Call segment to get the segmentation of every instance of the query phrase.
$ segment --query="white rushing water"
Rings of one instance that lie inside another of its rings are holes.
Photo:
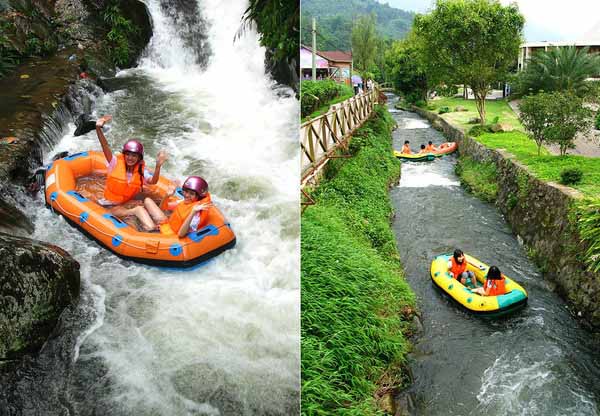
[[[194,64],[194,57],[156,0],[147,1],[153,20],[154,37],[138,69],[124,71],[118,76],[149,77],[154,87],[162,91],[180,112],[164,117],[185,124],[185,130],[161,130],[159,135],[136,133],[147,146],[147,164],[153,166],[157,149],[166,148],[170,157],[162,172],[171,178],[183,178],[191,173],[206,177],[214,201],[228,218],[237,237],[237,246],[194,271],[168,271],[120,260],[67,225],[64,220],[47,210],[39,210],[36,219],[36,238],[59,243],[82,264],[83,291],[94,300],[79,307],[93,310],[95,319],[79,338],[78,360],[101,360],[112,385],[110,403],[125,414],[286,414],[299,396],[299,201],[298,102],[292,97],[277,97],[272,80],[264,74],[264,51],[254,30],[248,30],[235,44],[233,40],[248,2],[241,0],[199,2],[200,13],[208,22],[211,54],[206,69]],[[133,129],[118,114],[132,110],[122,107],[129,91],[118,91],[99,98],[96,116],[109,111],[115,116],[107,136],[115,152]],[[67,134],[53,151],[100,149],[94,131],[80,138]],[[138,111],[151,113],[153,103],[146,102]]]

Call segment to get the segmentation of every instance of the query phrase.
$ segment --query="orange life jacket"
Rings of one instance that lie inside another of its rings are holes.
[[[437,150],[435,149],[433,144],[431,145],[427,145],[425,149],[425,150],[429,152],[433,152]]]
[[[140,161],[133,167],[132,176],[130,181],[127,180],[127,173],[125,160],[122,154],[116,155],[117,161],[116,165],[112,172],[108,175],[104,192],[104,196],[107,200],[121,204],[126,202],[133,198],[135,195],[142,191],[143,183],[143,178],[144,162]]]
[[[461,274],[465,271],[466,271],[467,265],[467,261],[468,260],[464,259],[462,264],[460,264],[455,260],[454,256],[450,257],[452,266],[451,264],[450,273],[455,277],[453,278],[459,279]]]
[[[505,278],[495,280],[493,279],[486,279],[485,283],[484,288],[488,294],[488,296],[493,296],[502,295],[506,293],[505,282]]]
[[[411,154],[411,151],[410,146],[405,144],[406,145],[403,145],[401,153],[407,154]]]
[[[187,203],[184,201],[179,202],[170,217],[168,222],[160,226],[160,229],[163,234],[178,234],[179,231],[183,223],[190,213],[195,205],[209,203],[211,202],[211,198],[209,192],[201,199],[191,203]],[[200,219],[198,225],[199,227],[206,222],[208,215],[208,210],[200,210]]]

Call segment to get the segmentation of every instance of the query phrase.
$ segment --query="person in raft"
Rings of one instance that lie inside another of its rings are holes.
[[[121,205],[137,197],[142,192],[144,184],[157,184],[161,167],[168,157],[162,149],[157,156],[155,169],[153,173],[147,170],[143,161],[144,151],[142,143],[137,140],[130,140],[125,143],[120,154],[113,154],[102,131],[104,124],[113,118],[109,114],[97,119],[96,130],[107,164],[107,176],[104,197],[96,201],[107,209],[110,213],[117,217],[135,216],[139,219],[145,231],[152,231],[158,229],[149,214],[143,206],[139,205],[132,208],[127,208]]]
[[[419,150],[418,154],[424,154],[429,152],[426,150],[426,146],[423,144],[421,144],[420,147],[420,152]]]
[[[467,262],[463,252],[459,249],[455,249],[453,255],[450,259],[448,263],[448,269],[449,271],[455,279],[460,281],[465,286],[468,278],[470,280],[473,287],[477,287],[477,282],[475,274],[471,271],[466,270],[467,266]]]
[[[151,198],[145,198],[144,205],[156,223],[160,224],[160,232],[167,235],[172,235],[176,234],[179,238],[185,237],[188,233],[197,231],[205,225],[208,219],[208,210],[212,205],[210,194],[208,192],[208,184],[204,179],[198,176],[190,176],[184,182],[182,186],[183,200],[169,202],[165,207],[165,203],[175,190],[174,188],[167,194],[161,203],[161,207],[173,212],[169,218],[164,213]]]
[[[406,154],[411,154],[410,144],[408,143],[411,143],[407,140],[408,141],[405,141],[401,151],[401,153]]]
[[[488,271],[485,282],[483,286],[472,290],[475,293],[485,296],[495,296],[502,295],[506,293],[505,281],[504,277],[497,266],[491,266]]]
[[[434,146],[432,141],[428,141],[428,145],[425,148],[426,152],[433,152],[439,150]]]

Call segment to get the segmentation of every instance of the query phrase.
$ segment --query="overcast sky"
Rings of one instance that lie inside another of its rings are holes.
[[[524,34],[527,41],[539,41],[544,40],[557,41],[561,40],[568,41],[581,40],[595,26],[600,22],[600,0],[570,0],[566,1],[538,0],[515,0],[526,19]],[[379,0],[380,3],[387,3],[393,7],[423,13],[430,9],[436,0]],[[512,0],[500,0],[502,4],[510,4]],[[600,32],[595,36],[600,39]]]

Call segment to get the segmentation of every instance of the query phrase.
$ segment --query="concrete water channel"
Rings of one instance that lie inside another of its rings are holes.
[[[396,212],[393,226],[407,279],[418,298],[424,330],[416,342],[409,362],[415,380],[409,392],[415,398],[415,413],[421,415],[599,415],[600,387],[596,381],[600,375],[600,354],[597,337],[583,329],[569,313],[565,303],[553,292],[493,204],[480,201],[463,190],[454,172],[457,156],[451,155],[428,162],[403,162],[401,182],[389,192]],[[470,314],[439,292],[430,280],[429,269],[432,259],[438,254],[452,251],[457,247],[486,263],[498,265],[503,272],[517,281],[528,291],[529,301],[526,308],[510,316],[495,320],[487,320]],[[394,132],[394,149],[400,149],[404,140],[409,140],[413,149],[430,140],[437,144],[445,141],[444,136],[429,125],[428,121],[413,113],[393,109],[395,97],[391,98],[388,106],[399,127]]]

